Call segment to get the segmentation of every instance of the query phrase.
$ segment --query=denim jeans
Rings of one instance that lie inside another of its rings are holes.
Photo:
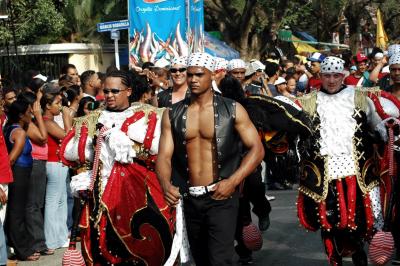
[[[0,211],[0,265],[6,265],[7,263],[7,249],[5,235],[4,230],[4,226],[5,216],[7,204],[3,205],[2,204]],[[0,186],[3,191],[8,195],[8,185],[6,184],[1,184]]]
[[[62,163],[54,162],[47,162],[46,165],[47,177],[47,181],[45,203],[44,228],[47,248],[56,249],[62,247],[67,242],[68,238],[67,215],[68,210],[67,203],[67,192],[66,181],[68,174],[68,167],[63,166]]]
[[[3,223],[0,219],[0,265],[6,265],[7,263],[7,249],[5,237]]]

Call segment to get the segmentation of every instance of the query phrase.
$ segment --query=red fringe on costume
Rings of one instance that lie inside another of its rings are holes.
[[[356,225],[355,221],[356,201],[356,181],[355,176],[350,176],[346,178],[345,179],[347,187],[347,202],[348,216],[347,214],[348,220],[348,227],[355,230],[357,226]]]
[[[322,202],[318,203],[318,213],[320,222],[322,229],[328,230],[332,229],[332,226],[327,219],[326,210],[326,205],[325,201],[320,201]]]
[[[78,150],[79,162],[82,164],[86,163],[85,162],[85,150],[88,134],[88,129],[87,125],[82,125],[81,130],[81,135],[79,139]]]
[[[307,218],[305,213],[304,204],[304,194],[300,192],[298,196],[297,203],[297,212],[300,223],[305,229],[312,231],[316,231],[318,229],[313,227],[308,223]]]
[[[344,229],[347,227],[348,219],[347,214],[347,210],[344,192],[342,181],[343,180],[339,179],[337,180],[336,181],[337,196],[338,202],[338,207],[340,215],[340,221],[338,227],[340,229]]]

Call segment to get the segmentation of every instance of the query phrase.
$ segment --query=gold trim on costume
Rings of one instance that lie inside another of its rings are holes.
[[[380,87],[357,87],[353,89],[355,90],[354,99],[355,107],[364,111],[365,112],[366,112],[368,107],[368,103],[367,98],[369,93],[372,93],[379,97],[380,97],[380,92],[382,91],[378,88]]]
[[[274,101],[269,100],[269,99],[264,97],[258,96],[253,95],[248,97],[250,99],[256,99],[267,102],[274,105],[278,107],[282,110],[283,110],[287,117],[293,121],[301,125],[309,130],[309,132],[312,132],[312,130],[300,120],[296,118],[293,117],[283,106],[278,103]]]
[[[310,93],[297,98],[299,101],[303,110],[312,116],[315,114],[317,105],[316,103],[317,99],[317,91],[314,91]]]
[[[97,123],[103,109],[101,108],[91,112],[87,115],[82,117],[74,118],[73,123],[73,127],[74,127],[76,131],[75,135],[75,139],[79,139],[80,138],[81,128],[84,123],[87,126],[88,130],[88,136],[89,138],[93,138],[97,130]]]

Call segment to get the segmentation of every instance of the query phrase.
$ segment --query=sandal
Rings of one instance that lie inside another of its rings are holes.
[[[43,256],[52,255],[56,252],[54,251],[56,250],[47,248],[45,249],[41,251],[40,250],[40,255],[45,255]]]
[[[35,261],[39,260],[40,256],[41,255],[38,255],[35,253],[30,256],[26,257],[23,261]]]

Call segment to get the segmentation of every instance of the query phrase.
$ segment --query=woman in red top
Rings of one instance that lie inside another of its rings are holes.
[[[7,262],[7,251],[3,225],[4,225],[5,216],[7,204],[8,184],[13,182],[13,178],[9,160],[8,155],[7,147],[5,141],[3,133],[0,126],[0,202],[1,206],[0,213],[0,264],[4,266]],[[0,104],[0,125],[3,125],[5,117],[3,114],[3,108]]]
[[[61,140],[65,137],[66,133],[70,130],[72,122],[72,113],[70,109],[61,107],[61,97],[59,93],[59,89],[49,84],[45,84],[43,90],[44,94],[40,102],[42,107],[45,126],[48,133],[48,160],[46,164],[47,180],[45,203],[44,228],[46,244],[49,249],[56,249],[68,245],[67,211],[67,186],[68,168],[61,163],[59,156],[59,147]],[[53,119],[62,112],[63,127],[56,123]]]

